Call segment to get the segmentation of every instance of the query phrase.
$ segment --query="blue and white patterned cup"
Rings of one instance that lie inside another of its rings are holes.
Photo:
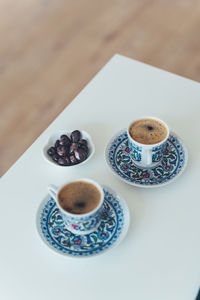
[[[135,165],[140,168],[154,168],[159,165],[160,161],[161,162],[166,145],[167,140],[169,136],[169,129],[166,123],[159,119],[154,117],[143,117],[137,120],[136,120],[130,124],[127,131],[129,148],[129,153],[132,160]],[[161,142],[154,144],[143,144],[138,142],[131,137],[129,131],[131,125],[135,122],[140,120],[143,119],[151,119],[155,120],[159,122],[165,127],[167,131],[167,135],[166,136]]]
[[[68,182],[61,187],[59,188],[53,185],[48,185],[48,190],[49,194],[53,197],[56,202],[61,214],[63,219],[66,224],[66,226],[71,232],[79,235],[84,234],[88,234],[95,230],[99,225],[101,221],[101,215],[103,207],[104,195],[103,189],[101,187],[98,183],[90,179],[80,179]],[[78,181],[89,183],[93,185],[98,189],[100,193],[100,197],[98,205],[91,211],[87,213],[81,214],[74,214],[69,212],[65,210],[60,206],[58,197],[59,193],[66,185],[71,183],[74,182],[80,182]]]

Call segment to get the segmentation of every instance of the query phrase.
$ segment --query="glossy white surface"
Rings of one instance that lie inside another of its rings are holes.
[[[94,78],[0,180],[1,211],[0,226],[1,243],[0,252],[0,300],[40,300],[67,299],[100,300],[104,299],[171,300],[193,300],[200,283],[200,216],[199,183],[200,157],[199,153],[200,145],[199,133],[200,123],[200,84],[121,56],[116,55]],[[36,213],[41,200],[46,196],[48,184],[62,185],[65,181],[86,176],[109,186],[121,194],[127,202],[131,215],[131,223],[127,236],[119,246],[104,254],[90,259],[79,260],[69,259],[49,250],[38,235],[36,227]],[[189,160],[185,172],[172,184],[155,189],[142,189],[128,185],[111,174],[104,160],[104,149],[110,138],[121,129],[128,126],[131,121],[144,115],[156,116],[166,121],[170,128],[182,138],[189,152]],[[42,150],[49,137],[61,128],[80,128],[88,132],[91,136],[96,148],[95,154],[88,163],[69,169],[55,167],[44,160]]]

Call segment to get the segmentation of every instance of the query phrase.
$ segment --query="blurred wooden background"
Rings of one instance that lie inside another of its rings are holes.
[[[0,176],[4,173],[50,123],[68,104],[96,73],[116,52],[195,80],[200,81],[200,0],[55,0],[0,0],[0,155]]]

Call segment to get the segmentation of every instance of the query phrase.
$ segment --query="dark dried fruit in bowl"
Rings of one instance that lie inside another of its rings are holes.
[[[74,143],[76,142],[72,143],[69,149],[69,153],[72,154],[77,148],[78,150],[78,143]]]
[[[63,158],[59,158],[58,160],[58,164],[60,165],[64,165],[62,166],[66,165],[66,160]]]
[[[68,156],[64,157],[64,159],[66,164],[64,165],[68,166],[71,165],[71,162]]]
[[[74,153],[76,159],[81,162],[85,160],[87,158],[87,154],[84,150],[80,148],[80,149],[75,150]]]
[[[75,130],[71,133],[70,138],[65,134],[61,135],[59,140],[58,138],[53,146],[55,147],[50,147],[47,151],[48,154],[58,165],[65,166],[75,165],[80,163],[85,160],[88,156],[89,155],[88,142],[86,139],[82,139],[81,137],[81,133],[79,130]]]
[[[47,152],[49,156],[53,156],[56,152],[56,148],[54,147],[50,147],[47,151]]]
[[[61,146],[66,146],[67,145],[67,141],[65,139],[61,139],[59,143],[60,143]]]
[[[66,155],[67,151],[65,146],[59,146],[59,148],[58,146],[56,150],[58,155],[63,157],[64,156]]]
[[[75,156],[74,155],[70,155],[70,160],[72,165],[73,164],[74,165],[78,163],[78,162]]]
[[[58,162],[59,157],[60,158],[58,154],[54,154],[52,157],[52,159],[56,162]]]
[[[56,148],[60,146],[60,141],[58,140],[56,140],[55,145]]]
[[[79,130],[76,130],[72,132],[70,137],[71,137],[72,142],[77,143],[81,138],[81,134]]]
[[[80,149],[83,149],[86,153],[87,155],[89,152],[89,151],[88,147],[84,145],[80,145]]]
[[[61,135],[60,140],[60,145],[65,145],[69,146],[71,143],[71,142],[70,138],[66,135]]]
[[[69,137],[65,134],[64,134],[60,136],[60,139],[69,139]]]
[[[82,138],[79,142],[80,147],[82,145],[87,146],[88,144],[87,140],[83,139]]]

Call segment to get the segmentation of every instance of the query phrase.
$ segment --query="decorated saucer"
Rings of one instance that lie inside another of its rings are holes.
[[[166,147],[164,151],[164,155],[162,160],[160,164],[156,167],[152,169],[141,169],[135,166],[129,155],[128,138],[127,134],[125,129],[117,134],[111,139],[106,148],[105,153],[105,157],[106,161],[112,172],[125,182],[132,185],[142,187],[155,187],[164,185],[169,183],[176,179],[184,170],[186,166],[188,157],[187,150],[179,137],[175,133],[171,132],[167,141]]]
[[[83,235],[78,235],[71,232],[67,229],[54,199],[47,195],[42,202],[37,212],[36,223],[38,231],[42,239],[50,248],[59,253],[71,257],[88,257],[103,253],[121,242],[127,233],[129,225],[129,210],[125,200],[111,189],[103,185],[102,185],[104,192],[104,200],[101,223],[95,231],[89,234]]]

